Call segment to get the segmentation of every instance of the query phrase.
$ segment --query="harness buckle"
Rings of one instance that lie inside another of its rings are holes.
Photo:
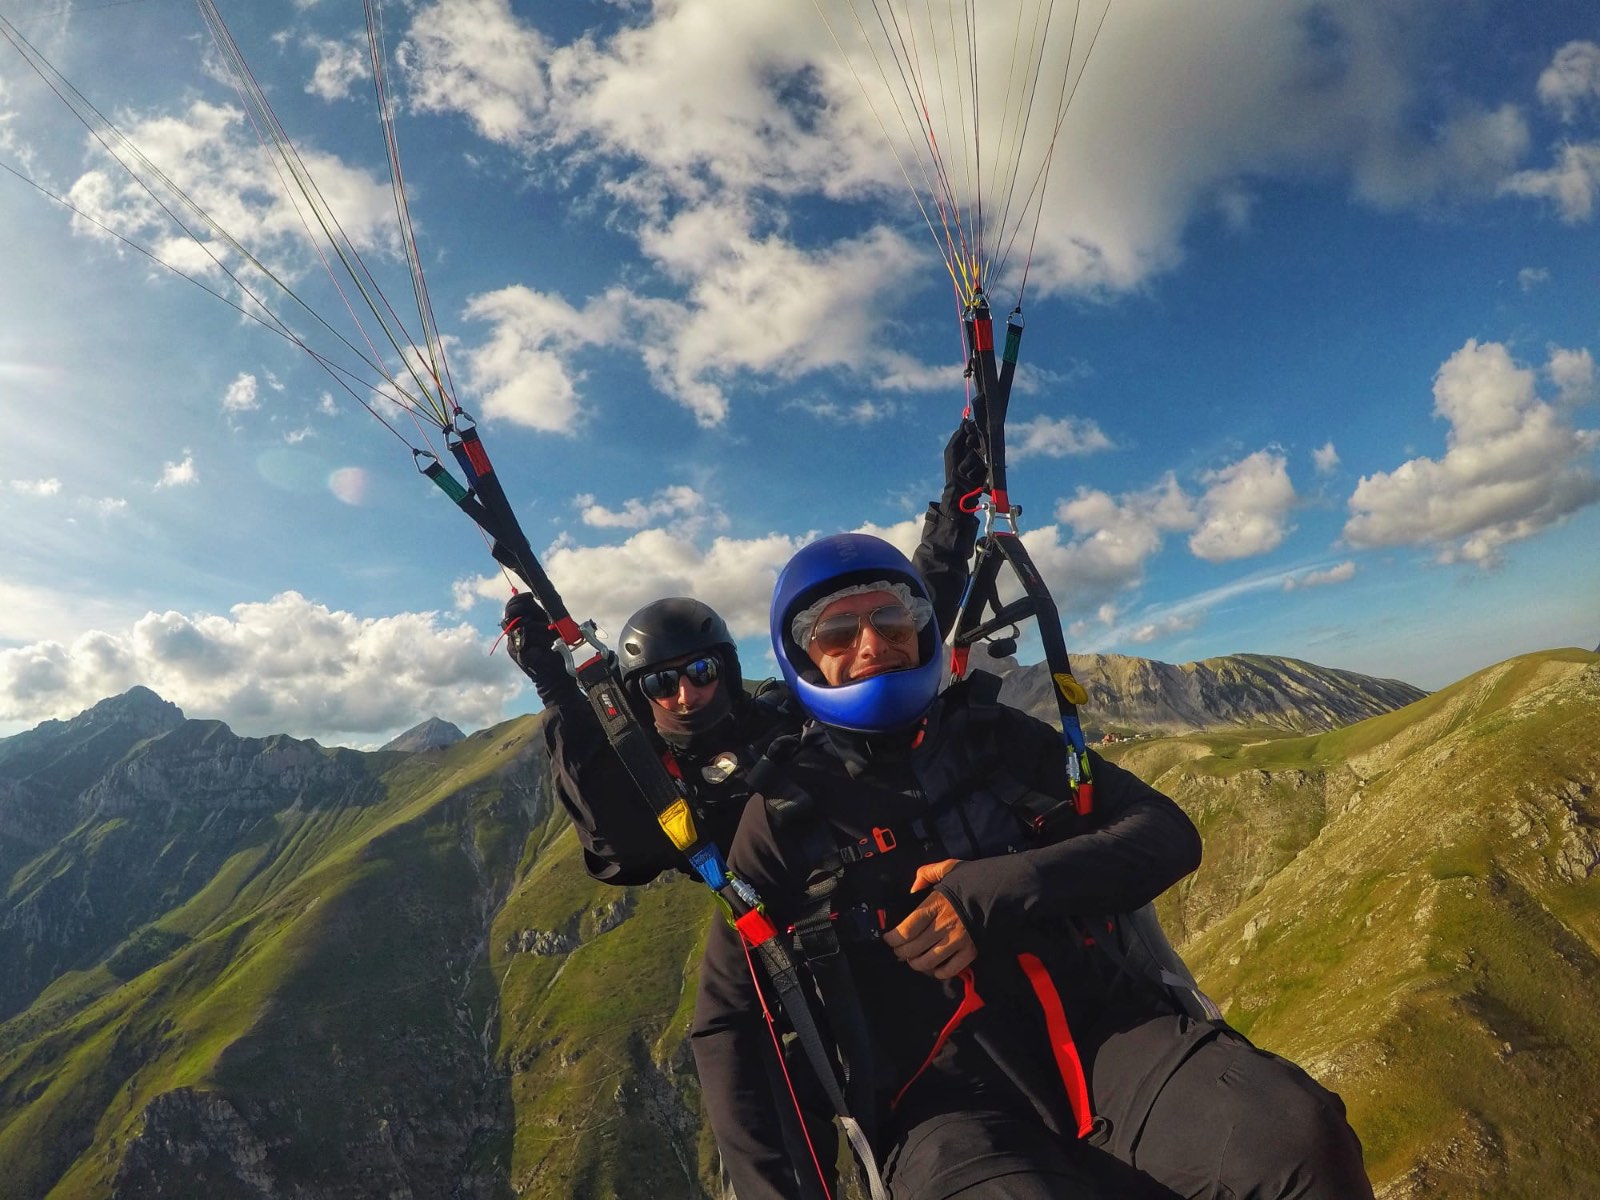
[[[833,914],[843,930],[845,936],[841,940],[852,940],[858,942],[878,941],[882,938],[886,924],[886,911],[862,902]]]

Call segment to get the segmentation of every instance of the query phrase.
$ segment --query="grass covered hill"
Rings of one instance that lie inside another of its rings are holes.
[[[702,888],[683,880],[612,890],[586,879],[571,831],[552,806],[538,717],[524,717],[439,748],[359,754],[286,738],[241,739],[216,722],[190,721],[150,693],[130,694],[0,744],[0,1200],[207,1198],[694,1198],[721,1194],[685,1042],[700,946],[713,910]],[[1241,725],[1122,744],[1107,751],[1178,798],[1203,829],[1207,862],[1163,903],[1163,918],[1209,989],[1259,1043],[1298,1057],[1345,1095],[1384,1198],[1600,1196],[1599,1039],[1589,1028],[1600,1005],[1600,656],[1569,650],[1516,659],[1381,716],[1301,737],[1281,724]]]
[[[1161,904],[1166,925],[1229,1019],[1260,1043],[1300,1060],[1345,1097],[1382,1197],[1600,1197],[1600,832],[1600,656],[1575,650],[1512,659],[1393,713],[1321,735],[1299,738],[1205,735],[1127,744],[1119,760],[1180,800],[1199,824],[1207,846],[1204,866]]]

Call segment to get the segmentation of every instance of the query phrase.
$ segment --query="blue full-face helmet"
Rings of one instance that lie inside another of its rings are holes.
[[[775,655],[785,681],[806,711],[822,724],[859,733],[887,733],[911,726],[926,713],[938,692],[942,673],[940,648],[942,637],[935,619],[930,616],[918,636],[919,666],[829,687],[790,628],[794,617],[812,604],[841,589],[883,581],[908,585],[913,595],[931,603],[928,586],[907,558],[889,543],[866,534],[840,534],[818,540],[801,549],[781,571],[774,593],[771,611],[771,635]]]

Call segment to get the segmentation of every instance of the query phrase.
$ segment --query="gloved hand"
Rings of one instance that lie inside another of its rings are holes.
[[[549,625],[549,617],[529,593],[518,593],[507,600],[501,622],[509,655],[532,681],[542,701],[548,706],[554,698],[574,684],[563,655],[555,649],[556,635]]]
[[[969,418],[963,418],[946,445],[944,453],[945,469],[945,485],[940,506],[953,511],[964,496],[987,485],[988,474],[983,445],[983,436],[976,423]]]

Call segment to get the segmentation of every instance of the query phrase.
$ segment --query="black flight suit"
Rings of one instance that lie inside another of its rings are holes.
[[[1113,951],[1116,915],[1139,909],[1199,865],[1200,841],[1192,823],[1170,799],[1093,753],[1094,811],[1042,840],[1033,838],[1022,816],[1067,797],[1065,749],[1058,730],[996,703],[981,673],[943,693],[930,712],[918,744],[841,734],[812,724],[788,760],[761,769],[762,803],[748,805],[730,855],[730,867],[755,887],[780,931],[796,923],[822,847],[894,845],[845,869],[836,908],[862,900],[892,927],[924,898],[907,891],[919,864],[963,859],[935,888],[952,903],[978,948],[969,983],[939,982],[904,965],[878,940],[843,944],[872,1061],[850,1065],[870,1077],[876,1102],[863,1114],[895,1200],[1128,1197],[1370,1198],[1358,1145],[1337,1098],[1285,1061],[1258,1051],[1222,1024],[1190,1020],[1157,984],[1123,968]],[[741,1200],[791,1200],[797,1193],[763,1063],[764,1025],[739,936],[718,922],[708,941],[692,1034],[697,1066],[723,1160]],[[785,817],[794,795],[809,797],[810,820]],[[845,1016],[824,1005],[839,1041]],[[805,1097],[807,1066],[790,1063]]]

